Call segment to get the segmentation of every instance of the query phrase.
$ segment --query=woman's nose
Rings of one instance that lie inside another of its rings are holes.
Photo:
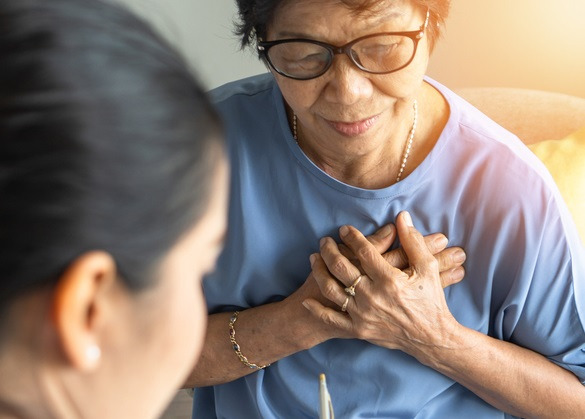
[[[346,105],[352,105],[370,97],[373,91],[373,86],[370,79],[370,74],[359,69],[347,56],[337,55],[334,59],[331,67],[328,72],[329,79],[324,93],[328,101]]]

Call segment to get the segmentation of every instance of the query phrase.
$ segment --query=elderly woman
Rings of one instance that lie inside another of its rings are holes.
[[[521,142],[440,84],[425,76],[428,60],[449,8],[449,0],[262,0],[240,0],[242,41],[254,44],[272,73],[229,84],[214,91],[214,99],[227,124],[233,171],[228,242],[217,273],[205,282],[206,297],[212,314],[201,363],[188,383],[208,387],[195,390],[194,417],[317,417],[319,373],[325,372],[337,417],[430,418],[585,417],[585,257],[574,226],[549,174]],[[438,267],[412,226],[414,222],[424,235],[439,231],[467,252],[466,279],[442,290]],[[380,254],[393,235],[393,226],[378,232],[372,245],[359,231],[369,234],[397,218],[398,236],[412,266],[399,271]]]
[[[227,219],[228,174],[219,119],[181,58],[144,23],[114,5],[96,0],[1,0],[0,7],[0,247],[0,418],[157,418],[186,377],[201,350],[206,322],[205,304],[200,283],[202,276],[212,270],[220,250]]]

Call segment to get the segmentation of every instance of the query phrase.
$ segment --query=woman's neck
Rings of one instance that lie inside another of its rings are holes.
[[[335,142],[324,141],[303,132],[301,125],[297,122],[297,141],[299,146],[311,161],[327,174],[341,182],[353,186],[366,189],[381,189],[396,183],[401,166],[406,156],[406,163],[400,177],[401,181],[415,170],[433,148],[448,118],[449,113],[446,101],[435,88],[424,82],[417,107],[416,126],[412,140],[412,148],[405,154],[415,118],[415,113],[412,101],[405,106],[383,127],[384,131],[390,133],[377,147],[369,148],[369,144],[360,142],[350,138]]]
[[[64,414],[72,409],[62,409],[68,402],[66,394],[60,382],[58,371],[59,367],[58,355],[54,350],[57,346],[48,326],[47,314],[50,310],[50,299],[46,292],[40,291],[22,298],[8,309],[6,315],[7,321],[2,323],[4,329],[0,343],[0,419],[9,418],[27,419],[32,418],[50,418],[77,417],[77,415]]]
[[[389,186],[395,182],[399,167],[398,160],[390,162],[388,155],[393,156],[395,153],[372,152],[365,155],[353,156],[348,156],[346,152],[336,156],[318,151],[309,144],[305,146],[302,142],[298,142],[300,147],[310,160],[328,175],[341,182],[349,185],[365,189],[380,189]]]
[[[0,354],[0,370],[2,378],[0,381],[0,419],[15,418],[21,419],[36,418],[42,417],[45,418],[55,417],[47,409],[40,390],[38,379],[32,371],[34,369],[26,360],[27,356],[20,351],[11,350],[3,350]],[[30,359],[33,366],[35,364],[34,360]]]

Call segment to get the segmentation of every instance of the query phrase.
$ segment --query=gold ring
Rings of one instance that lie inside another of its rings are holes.
[[[342,312],[346,312],[347,307],[350,297],[348,296],[344,302],[341,308]]]
[[[353,283],[350,287],[346,287],[345,290],[346,294],[353,297],[354,295],[355,297],[355,288],[359,283],[361,280],[363,276],[364,275],[360,275]]]

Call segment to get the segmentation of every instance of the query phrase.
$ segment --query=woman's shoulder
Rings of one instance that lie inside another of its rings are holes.
[[[460,133],[466,136],[482,138],[486,140],[500,142],[516,144],[521,142],[517,136],[494,121],[474,106],[452,90],[429,77],[425,77],[425,81],[437,90],[443,96],[449,107],[450,112],[449,125],[456,125]]]
[[[519,207],[532,208],[536,214],[538,206],[546,206],[549,201],[558,203],[559,207],[563,206],[555,183],[545,166],[531,150],[515,135],[489,118],[479,110],[452,91],[434,80],[426,80],[441,93],[449,105],[450,111],[449,119],[433,152],[433,167],[443,176],[449,174],[461,188],[462,193],[472,190],[473,199],[470,205],[475,205],[479,210],[487,205],[496,213],[505,211],[512,202]],[[542,212],[551,210],[543,207]]]
[[[284,112],[282,101],[277,99],[279,92],[273,77],[270,73],[266,73],[231,82],[214,89],[209,92],[210,99],[221,116],[228,135],[228,143],[233,139],[249,136],[254,137],[257,143],[270,136],[267,131],[272,126],[267,121],[281,120],[280,114]]]
[[[209,91],[209,97],[211,98],[212,102],[218,105],[225,102],[244,101],[248,98],[264,93],[269,92],[273,89],[275,83],[273,76],[269,73],[264,73],[230,82]]]
[[[505,173],[518,172],[521,179],[531,175],[546,176],[546,171],[542,163],[516,135],[494,121],[470,103],[448,88],[433,79],[426,78],[427,82],[433,86],[445,99],[449,107],[450,116],[443,133],[443,140],[448,140],[450,150],[459,149],[465,156],[465,161],[469,163],[469,159],[488,160],[491,167],[500,166]]]

